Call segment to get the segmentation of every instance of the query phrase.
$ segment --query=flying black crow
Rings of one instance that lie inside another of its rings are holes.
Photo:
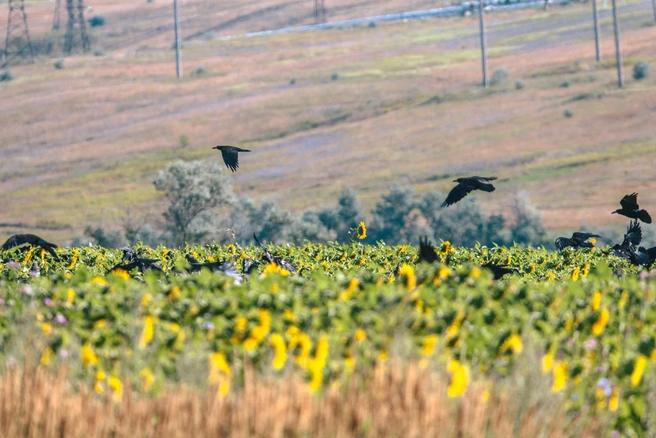
[[[631,222],[624,237],[622,244],[615,244],[612,248],[611,254],[620,257],[631,259],[634,255],[637,247],[640,243],[642,239],[642,232],[637,219]]]
[[[118,269],[128,272],[137,267],[142,274],[145,270],[152,269],[160,272],[164,271],[156,264],[160,260],[143,258],[130,247],[122,247],[123,254],[122,263],[120,263],[111,268],[108,272],[111,272]]]
[[[643,209],[639,209],[639,206],[637,202],[637,195],[639,195],[635,192],[629,195],[625,195],[620,202],[622,208],[611,212],[623,215],[632,219],[638,219],[648,224],[652,222],[652,220],[648,212]]]
[[[280,257],[272,255],[259,241],[253,232],[253,236],[257,244],[261,247],[264,252],[264,258],[266,258],[269,263],[273,263],[279,266],[283,269],[285,269],[291,273],[297,272],[297,269],[288,261]]]
[[[54,249],[58,246],[43,239],[38,236],[31,234],[18,234],[11,237],[0,247],[4,250],[8,250],[14,247],[18,247],[23,245],[28,244],[32,246],[38,246],[46,250],[52,255],[55,260],[59,260],[59,259]]]
[[[595,246],[586,240],[593,238],[600,238],[601,236],[595,234],[583,232],[574,232],[571,238],[560,237],[555,240],[555,247],[560,251],[567,247],[582,248],[592,248]]]
[[[420,237],[419,241],[419,245],[418,262],[423,262],[432,263],[438,260],[435,249],[430,241],[429,241],[427,236],[423,237]]]
[[[233,146],[224,145],[214,146],[213,148],[221,151],[224,162],[229,169],[234,172],[239,168],[238,157],[238,152],[250,152],[250,150],[240,148]]]
[[[495,187],[489,182],[497,179],[496,177],[489,177],[471,176],[473,177],[459,178],[453,181],[459,183],[449,193],[445,201],[441,205],[442,208],[447,207],[459,201],[472,191],[475,190],[482,190],[487,192],[491,192],[495,190]]]
[[[187,270],[190,272],[199,272],[204,268],[213,271],[218,271],[223,273],[235,279],[235,284],[240,285],[242,280],[242,276],[237,270],[235,266],[230,262],[211,262],[201,263],[190,254],[188,253],[184,256],[190,264],[190,266]]]

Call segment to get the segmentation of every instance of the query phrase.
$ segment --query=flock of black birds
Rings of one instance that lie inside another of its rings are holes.
[[[621,208],[611,212],[618,214],[634,219],[630,223],[624,236],[622,243],[613,245],[609,254],[628,259],[633,265],[650,267],[656,260],[656,246],[648,249],[639,246],[642,240],[642,231],[639,220],[650,225],[652,221],[650,214],[645,210],[640,208],[637,201],[638,194],[634,192],[623,197],[620,202]],[[587,241],[592,238],[602,237],[595,234],[580,232],[575,232],[571,238],[560,237],[556,239],[555,243],[557,250],[562,250],[567,247],[580,248],[589,248],[593,247],[592,243]]]
[[[656,246],[648,249],[641,247],[642,233],[638,220],[648,224],[653,222],[648,212],[639,208],[636,192],[623,197],[620,202],[621,208],[611,212],[634,219],[629,226],[621,244],[615,244],[608,253],[629,260],[633,265],[650,267],[656,260]],[[241,274],[231,262],[225,261],[201,263],[190,254],[185,254],[188,265],[184,271],[191,273],[205,269],[221,272],[233,278],[238,285],[244,278],[248,279],[250,274],[261,263],[257,260],[243,259]],[[492,192],[496,189],[491,182],[498,179],[494,176],[488,177],[472,176],[453,180],[459,184],[451,189],[440,208],[446,208],[456,203],[475,190]],[[130,247],[123,247],[123,260],[107,272],[121,270],[129,272],[136,268],[141,272],[151,269],[162,272],[162,268],[157,264],[158,260],[145,258]],[[0,248],[5,251],[12,248],[28,245],[45,249],[55,260],[59,260],[56,251],[57,246],[33,234],[18,234],[11,237]],[[554,242],[557,250],[561,251],[567,248],[594,248],[591,238],[601,238],[601,235],[585,232],[574,232],[571,238],[559,237]],[[239,168],[238,152],[250,152],[250,150],[228,145],[220,145],[212,148],[221,151],[223,160],[227,168],[234,172]],[[276,265],[292,273],[299,272],[290,262],[274,255],[262,245],[254,232],[253,238],[263,252],[262,260]],[[418,261],[432,263],[437,260],[435,249],[428,239],[420,239]],[[487,263],[481,266],[492,271],[496,280],[505,275],[517,271],[516,268]],[[29,274],[39,276],[39,265],[35,260]],[[4,263],[16,263],[10,259],[5,259]]]
[[[656,260],[656,246],[648,249],[639,246],[642,239],[642,232],[638,220],[651,225],[652,219],[646,209],[640,209],[637,200],[638,193],[634,192],[623,197],[620,201],[621,208],[612,212],[612,214],[620,214],[633,220],[629,226],[621,244],[615,244],[610,253],[630,260],[633,265],[650,267]],[[450,192],[441,206],[446,208],[462,199],[473,190],[482,190],[491,193],[496,188],[489,182],[497,179],[494,177],[486,177],[474,176],[466,178],[459,178],[453,181],[459,183]],[[561,251],[567,247],[578,248],[591,248],[595,246],[588,240],[592,238],[601,238],[600,235],[584,232],[574,232],[571,238],[559,237],[554,242],[557,250]]]

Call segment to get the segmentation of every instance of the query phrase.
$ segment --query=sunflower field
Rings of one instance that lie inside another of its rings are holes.
[[[582,410],[610,419],[610,431],[628,436],[642,436],[654,431],[648,417],[656,402],[651,394],[656,356],[656,282],[648,271],[639,271],[626,260],[609,255],[603,248],[575,249],[553,252],[543,248],[501,247],[457,248],[444,241],[435,247],[436,263],[418,262],[418,249],[411,246],[364,245],[354,241],[348,244],[267,245],[268,251],[292,263],[300,273],[292,273],[272,263],[262,265],[241,282],[219,272],[186,273],[185,253],[202,262],[225,260],[240,266],[244,259],[262,260],[263,250],[255,246],[197,246],[178,249],[136,247],[146,258],[157,259],[162,271],[108,271],[121,261],[121,251],[96,247],[58,249],[58,261],[39,249],[13,249],[2,255],[15,261],[0,263],[0,349],[3,361],[31,350],[41,367],[55,369],[66,364],[80,383],[120,401],[126,383],[146,394],[157,394],[167,383],[185,380],[210,385],[223,395],[240,390],[245,367],[271,376],[301,373],[310,390],[320,394],[328,387],[393,358],[416,361],[424,368],[439,370],[449,376],[448,397],[457,398],[466,393],[473,378],[493,386],[511,373],[519,355],[528,355],[551,383],[550,392],[561,394],[572,417]],[[487,263],[512,267],[516,271],[495,281]],[[38,277],[29,271],[35,259],[41,269]]]

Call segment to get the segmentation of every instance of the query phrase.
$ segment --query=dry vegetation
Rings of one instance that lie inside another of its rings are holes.
[[[3,437],[131,437],[135,436],[198,437],[293,437],[302,436],[325,437],[410,437],[429,436],[452,437],[555,437],[570,436],[585,437],[600,436],[602,430],[596,421],[569,419],[556,397],[541,394],[539,401],[520,385],[506,392],[490,391],[481,385],[472,387],[462,399],[447,399],[445,380],[415,366],[403,367],[396,365],[376,369],[372,378],[364,380],[356,374],[346,388],[332,387],[321,396],[311,395],[306,384],[294,377],[272,380],[246,373],[244,387],[238,394],[225,398],[212,391],[206,393],[189,387],[173,387],[152,398],[145,398],[125,389],[120,404],[84,389],[74,391],[67,382],[64,369],[55,376],[39,369],[23,372],[17,367],[8,367],[0,381],[0,428]]]
[[[483,200],[491,213],[505,210],[515,192],[526,189],[550,228],[577,227],[583,222],[602,225],[622,222],[609,214],[622,195],[637,190],[645,207],[656,205],[656,185],[650,171],[656,154],[654,123],[656,87],[654,77],[638,82],[630,79],[630,68],[637,59],[656,61],[650,2],[630,2],[621,9],[627,85],[623,91],[615,88],[611,29],[607,10],[603,11],[603,64],[595,63],[588,3],[554,7],[549,14],[536,10],[489,14],[490,70],[505,67],[511,74],[509,81],[486,92],[477,86],[480,76],[476,19],[471,17],[414,21],[252,38],[217,39],[225,35],[312,22],[312,2],[290,1],[240,2],[238,7],[220,10],[219,1],[189,1],[182,5],[185,79],[175,80],[169,7],[159,3],[113,1],[94,5],[93,14],[106,14],[107,26],[92,29],[96,47],[105,50],[105,56],[76,56],[65,59],[63,70],[53,68],[54,59],[42,55],[34,65],[11,67],[16,80],[0,84],[0,224],[27,224],[28,229],[59,228],[48,233],[58,241],[80,234],[85,225],[101,222],[107,226],[129,214],[158,218],[162,209],[151,181],[155,172],[173,159],[221,159],[209,147],[219,143],[235,143],[257,151],[244,157],[235,179],[237,193],[259,199],[273,199],[286,208],[305,208],[333,202],[344,187],[354,187],[367,206],[372,206],[391,181],[400,180],[422,191],[448,188],[453,175],[465,173],[497,174],[503,178],[494,197]],[[333,3],[327,18],[334,20],[401,11],[407,1],[361,2],[345,0]],[[30,25],[36,40],[45,38],[50,26],[52,2],[29,2]],[[0,239],[18,231],[18,227],[0,227]],[[434,2],[414,1],[410,8],[436,7]],[[6,8],[0,9],[0,23],[6,23]],[[188,136],[189,145],[183,148],[179,137]],[[515,89],[515,80],[523,80],[524,89]],[[203,64],[207,73],[194,73]]]

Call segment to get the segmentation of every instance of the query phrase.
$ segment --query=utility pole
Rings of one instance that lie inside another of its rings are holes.
[[[176,60],[176,69],[177,77],[182,78],[181,54],[180,39],[179,18],[178,7],[178,0],[174,0],[174,11],[175,33],[175,38]]]
[[[318,24],[325,23],[326,21],[326,13],[324,0],[314,0],[315,10],[315,23]]]
[[[652,0],[652,4],[654,17],[654,21],[656,22],[656,0]]]
[[[56,0],[55,4],[55,8],[53,20],[53,25],[52,30],[55,31],[60,29],[60,18],[61,4],[61,0]]]
[[[24,0],[8,0],[9,11],[3,65],[8,65],[12,59],[20,57],[23,58],[29,58],[33,63],[34,57],[34,53],[29,34],[27,23],[27,19],[24,7]]]
[[[483,83],[483,87],[487,88],[489,84],[488,82],[487,69],[486,41],[485,34],[484,8],[484,0],[479,0],[479,11],[480,33],[481,51],[482,63]]]
[[[612,0],[612,7],[614,30],[615,41],[616,55],[617,71],[618,77],[618,87],[621,88],[623,87],[622,64],[620,44],[619,24],[617,15],[616,0]]]
[[[599,62],[601,61],[600,44],[600,30],[598,18],[597,0],[592,0],[593,13],[594,29],[595,39],[596,61]]]
[[[72,53],[76,45],[76,26],[79,30],[80,36],[80,43],[84,53],[91,51],[90,42],[86,29],[86,24],[84,16],[84,7],[83,0],[78,0],[78,6],[75,5],[75,0],[66,0],[67,6],[68,20],[64,46],[64,52],[68,54]]]

